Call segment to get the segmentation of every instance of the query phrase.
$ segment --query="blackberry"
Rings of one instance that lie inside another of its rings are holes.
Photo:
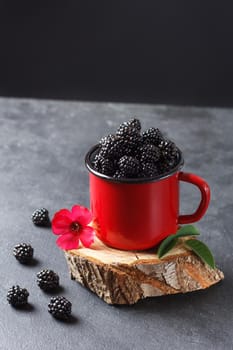
[[[19,306],[26,305],[29,294],[29,293],[26,288],[22,288],[18,285],[14,285],[16,286],[12,286],[8,291],[7,296],[7,302],[13,306]]]
[[[44,269],[37,273],[37,284],[41,289],[46,291],[54,289],[58,287],[59,285],[59,277],[54,271],[46,269]]]
[[[30,244],[22,243],[16,245],[13,250],[13,254],[17,260],[21,263],[25,264],[30,263],[33,257],[33,253],[34,251],[31,245]]]
[[[126,156],[121,157],[118,163],[119,169],[125,176],[126,177],[137,177],[138,174],[140,170],[140,164],[138,160],[134,157],[125,155]]]
[[[140,145],[141,140],[141,136],[139,131],[135,128],[123,123],[124,124],[121,124],[116,133],[118,136],[119,137],[124,140],[125,146],[125,150],[124,155],[132,155],[132,156],[136,154],[136,152],[138,145]]]
[[[139,148],[141,144],[140,143],[140,138],[128,136],[128,137],[126,136],[124,140],[124,153],[120,155],[119,159],[120,158],[125,155],[129,156],[133,156],[137,157],[138,149]]]
[[[113,175],[114,171],[114,161],[108,158],[105,158],[99,154],[97,154],[94,159],[93,165],[94,163],[94,168],[98,171],[106,175],[110,175],[109,176]]]
[[[118,179],[124,178],[125,177],[124,173],[122,173],[119,169],[117,170],[116,170],[113,176],[113,178]]]
[[[48,312],[51,313],[52,316],[58,319],[67,320],[71,314],[72,306],[71,302],[66,299],[66,298],[62,296],[58,296],[56,297],[52,297],[49,304],[48,305]]]
[[[100,141],[100,149],[99,154],[103,157],[111,157],[109,158],[121,157],[123,154],[124,156],[125,148],[125,144],[124,140],[114,135],[110,134],[110,135],[103,137]]]
[[[164,169],[164,171],[168,171],[175,167],[178,161],[179,152],[177,146],[176,148],[176,144],[169,140],[165,140],[160,143],[159,147],[161,151],[161,165]]]
[[[159,170],[157,165],[155,163],[151,162],[147,162],[142,164],[142,169],[141,176],[144,177],[153,177],[158,175],[159,174]]]
[[[145,144],[139,149],[141,156],[140,155],[140,160],[142,163],[151,162],[156,162],[159,160],[160,156],[160,149],[154,145],[147,143],[149,144]]]
[[[105,145],[107,145],[105,144],[111,140],[111,139],[113,140],[115,139],[115,135],[111,134],[108,135],[103,137],[102,137],[99,142],[99,146],[101,147]]]
[[[32,215],[32,221],[35,225],[42,226],[46,226],[48,225],[50,221],[49,218],[49,214],[47,209],[43,208],[38,208],[40,209],[35,210]]]
[[[178,154],[178,150],[174,142],[173,142],[169,140],[164,140],[160,142],[159,147],[161,151],[163,157],[166,158],[177,158]]]
[[[141,136],[138,137],[140,138],[132,138],[130,137],[127,141],[127,145],[128,153],[126,153],[124,154],[130,155],[136,157],[138,152],[138,149],[141,145]]]
[[[139,120],[140,119],[133,118],[128,121],[124,123],[127,124],[127,125],[136,129],[140,132],[141,128],[141,124]]]
[[[158,166],[159,174],[161,174],[161,175],[166,173],[170,171],[177,165],[177,161],[175,159],[167,160],[169,159],[165,159],[160,161]]]
[[[143,143],[147,143],[154,144],[156,146],[158,146],[164,139],[164,138],[161,132],[158,128],[150,128],[148,129],[142,133],[142,139]]]
[[[116,135],[117,136],[121,138],[127,137],[129,136],[133,137],[137,137],[140,136],[140,132],[138,128],[139,127],[132,126],[134,125],[127,123],[129,122],[125,122],[121,124],[120,125],[117,130]]]
[[[173,145],[170,150],[170,148],[166,149],[168,150],[164,149],[162,152],[162,155],[159,164],[159,169],[161,175],[170,171],[177,165],[178,161],[178,149],[173,148]]]

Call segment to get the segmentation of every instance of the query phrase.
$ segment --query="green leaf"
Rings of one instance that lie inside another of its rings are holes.
[[[191,240],[186,240],[184,243],[184,245],[191,249],[195,254],[199,256],[204,263],[208,264],[211,268],[215,268],[215,263],[214,258],[209,248],[202,242],[198,240],[194,239],[189,239]]]
[[[176,234],[169,235],[166,239],[163,240],[158,249],[157,253],[159,258],[160,258],[163,256],[174,247],[177,242],[179,237],[189,236],[194,235],[198,235],[200,234],[198,230],[192,225],[186,225],[184,226],[183,226],[178,230]]]
[[[187,236],[192,235],[200,235],[200,233],[196,227],[192,225],[186,225],[184,226],[183,226],[177,231],[176,236],[179,237]]]
[[[174,236],[176,235],[172,235],[170,236],[169,236],[163,241],[159,247],[158,251],[157,253],[159,258],[160,258],[166,254],[168,252],[174,247],[178,240],[179,239]]]

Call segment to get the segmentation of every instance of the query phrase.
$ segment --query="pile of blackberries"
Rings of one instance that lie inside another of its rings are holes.
[[[139,120],[135,118],[121,124],[118,128],[115,134],[110,134],[102,138],[99,143],[98,153],[96,153],[92,164],[94,169],[101,173],[118,179],[123,178],[147,178],[159,176],[165,174],[173,169],[179,162],[180,152],[176,145],[171,141],[164,137],[160,130],[156,128],[149,128],[141,133],[141,124]]]

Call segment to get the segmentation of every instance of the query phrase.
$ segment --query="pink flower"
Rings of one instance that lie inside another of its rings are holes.
[[[56,242],[59,247],[65,250],[76,249],[79,247],[79,239],[83,245],[83,246],[88,247],[94,242],[94,229],[88,225],[92,219],[92,215],[90,211],[86,208],[75,204],[70,212],[68,209],[61,209],[60,211],[56,212],[52,220],[52,229],[53,233],[60,236]]]

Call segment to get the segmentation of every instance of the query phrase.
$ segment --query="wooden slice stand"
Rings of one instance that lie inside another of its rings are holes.
[[[69,267],[71,278],[76,280],[96,294],[108,304],[134,304],[139,300],[148,297],[154,297],[163,295],[189,292],[207,288],[223,279],[224,275],[220,270],[211,268],[205,264],[194,254],[179,244],[160,260],[158,257],[155,249],[144,251],[122,251],[108,247],[96,238],[94,244],[89,248],[81,247],[76,250],[65,251],[65,256]]]

